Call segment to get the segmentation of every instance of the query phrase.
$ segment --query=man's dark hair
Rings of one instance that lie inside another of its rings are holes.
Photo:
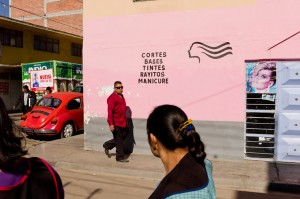
[[[25,89],[29,90],[29,88],[26,84],[25,86],[24,84],[23,89]]]
[[[122,82],[120,81],[115,81],[114,86],[118,84],[122,84]]]
[[[46,92],[47,90],[52,91],[51,87],[46,87]]]

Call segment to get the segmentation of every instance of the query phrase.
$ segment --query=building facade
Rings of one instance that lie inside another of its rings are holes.
[[[280,1],[248,0],[241,1],[229,0],[220,1],[174,0],[126,0],[122,1],[112,0],[98,2],[87,0],[84,4],[84,68],[85,90],[89,91],[85,95],[85,148],[102,151],[102,143],[112,137],[106,121],[107,113],[106,99],[113,91],[113,83],[117,80],[123,81],[124,95],[132,112],[136,142],[135,153],[151,153],[147,142],[146,119],[154,107],[163,104],[174,104],[181,107],[193,121],[205,144],[208,158],[234,159],[255,158],[262,160],[300,162],[299,146],[300,142],[299,97],[300,90],[299,33],[298,25],[300,2],[294,0]],[[262,92],[247,90],[248,79],[256,79],[251,75],[258,73],[255,65],[265,65],[260,62],[267,62],[267,65],[276,65],[277,75],[280,80],[277,84],[274,77],[263,75],[269,88]],[[278,173],[290,167],[286,164],[281,164]],[[275,83],[278,87],[275,94]]]
[[[73,34],[82,36],[82,26],[83,0],[25,0],[10,0],[10,16],[11,18],[41,26],[62,31],[67,32]]]
[[[22,90],[22,72],[21,63],[28,63],[53,60],[82,64],[82,53],[81,49],[83,40],[81,36],[76,35],[56,30],[9,18],[4,17],[0,17],[0,79],[0,95],[5,102],[6,106],[10,110]]]

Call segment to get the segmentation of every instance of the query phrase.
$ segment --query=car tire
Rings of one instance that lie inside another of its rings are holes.
[[[75,129],[73,124],[71,123],[66,123],[63,127],[60,134],[61,134],[61,138],[65,138],[73,136]]]

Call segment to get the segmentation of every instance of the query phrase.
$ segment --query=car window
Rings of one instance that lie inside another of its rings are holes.
[[[49,107],[58,108],[60,105],[62,101],[60,99],[54,98],[42,98],[37,104],[37,106],[45,106]]]
[[[69,110],[79,109],[81,107],[80,98],[77,98],[73,99],[68,103],[67,108]]]

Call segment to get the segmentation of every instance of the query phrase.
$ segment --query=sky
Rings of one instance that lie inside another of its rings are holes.
[[[9,6],[6,5],[9,5],[9,0],[0,0],[0,16],[4,16],[9,17]]]

